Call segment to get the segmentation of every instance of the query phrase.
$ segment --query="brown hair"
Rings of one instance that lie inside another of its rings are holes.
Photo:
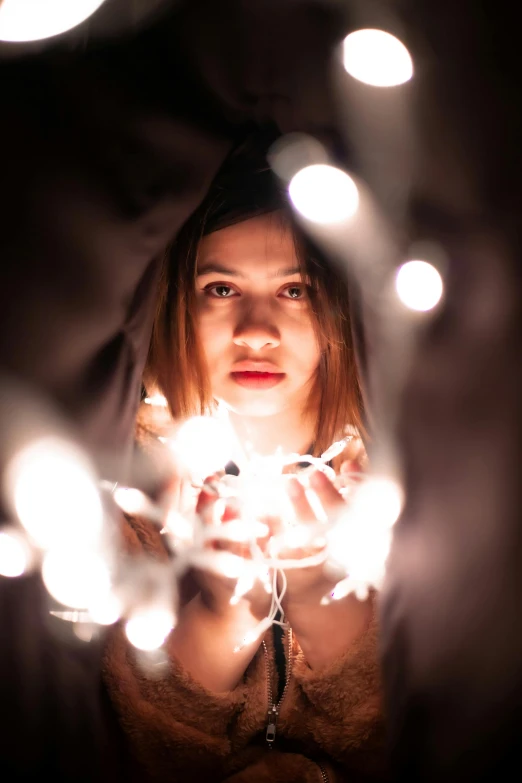
[[[311,394],[310,403],[318,412],[313,452],[318,455],[343,433],[345,426],[350,424],[362,432],[362,400],[353,346],[348,285],[345,275],[328,265],[295,224],[285,197],[263,157],[260,162],[259,153],[250,146],[233,155],[224,165],[202,205],[185,225],[167,254],[160,282],[159,295],[145,377],[146,389],[160,391],[167,400],[174,421],[207,413],[213,406],[212,394],[194,319],[195,305],[195,281],[199,243],[203,235],[262,214],[275,213],[281,217],[282,224],[291,226],[297,254],[305,277],[310,281],[311,306],[320,346],[322,350],[315,386]]]

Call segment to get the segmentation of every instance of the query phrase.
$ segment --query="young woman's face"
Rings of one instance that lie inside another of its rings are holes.
[[[199,250],[196,284],[197,306],[197,326],[207,364],[213,396],[223,401],[237,413],[247,416],[271,416],[295,405],[304,411],[321,357],[309,305],[306,282],[302,278],[291,232],[275,215],[265,215],[211,233],[202,240]]]

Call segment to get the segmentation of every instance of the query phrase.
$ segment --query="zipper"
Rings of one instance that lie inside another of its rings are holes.
[[[321,774],[321,783],[329,783],[330,778],[329,777],[328,773],[325,768],[321,764],[316,762]]]
[[[281,706],[287,692],[291,675],[292,665],[292,631],[290,627],[287,630],[287,653],[285,679],[285,685],[278,703],[274,702],[272,687],[272,671],[270,659],[265,641],[262,642],[264,653],[266,667],[267,681],[268,705],[266,736],[266,742],[271,750],[276,737],[277,723]],[[325,782],[328,783],[327,777]]]

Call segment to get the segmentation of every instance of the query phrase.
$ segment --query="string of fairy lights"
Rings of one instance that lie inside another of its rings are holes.
[[[404,504],[399,457],[394,449],[393,416],[388,409],[389,429],[375,435],[370,472],[337,475],[329,464],[346,446],[355,433],[349,432],[320,456],[277,453],[268,458],[252,453],[241,455],[241,470],[238,476],[221,471],[228,460],[236,458],[237,448],[225,412],[189,420],[163,441],[173,456],[173,467],[181,465],[194,486],[211,500],[197,512],[178,509],[168,491],[154,501],[138,489],[101,480],[87,455],[70,437],[50,424],[15,448],[5,468],[3,489],[11,519],[0,530],[0,577],[15,578],[39,569],[47,590],[60,607],[53,613],[74,623],[101,626],[123,621],[129,642],[140,651],[159,650],[177,621],[179,580],[190,568],[206,569],[234,581],[231,603],[237,603],[259,582],[271,597],[271,609],[242,644],[260,639],[265,629],[280,619],[288,570],[324,564],[340,576],[334,588],[321,598],[325,604],[353,593],[363,601],[371,588],[380,588],[396,521]],[[329,162],[327,151],[313,138],[291,136],[279,143],[270,158],[274,171],[285,182],[296,214],[319,243],[339,256],[362,225],[367,225],[371,197],[363,183]],[[382,329],[395,337],[395,344],[388,342],[376,362],[386,374],[398,350],[414,353],[415,339],[430,312],[435,312],[444,294],[441,270],[431,259],[414,255],[398,266],[379,269],[357,262],[357,252],[351,252],[350,270],[361,286],[363,301],[379,295],[383,319]],[[402,42],[384,30],[362,29],[349,34],[343,44],[343,65],[348,76],[375,88],[399,87],[413,77],[413,60]],[[172,557],[166,563],[125,554],[114,521],[121,512],[146,518],[162,532]],[[337,487],[344,501],[336,514],[327,515],[308,479],[312,469],[324,471]],[[32,34],[22,29],[25,17],[9,13],[14,4],[5,0],[0,10],[0,40],[28,40]],[[289,475],[299,478],[314,516],[305,523],[297,518],[286,488]],[[395,398],[407,371],[407,361],[402,361],[400,378],[394,362]],[[152,407],[165,408],[166,401],[158,395],[147,400]],[[277,517],[280,526],[274,533],[265,521]]]

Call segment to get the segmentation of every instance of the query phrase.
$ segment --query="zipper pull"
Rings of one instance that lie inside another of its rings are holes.
[[[271,749],[276,736],[276,725],[278,714],[277,708],[274,704],[268,712],[268,723],[266,731],[266,741]]]

